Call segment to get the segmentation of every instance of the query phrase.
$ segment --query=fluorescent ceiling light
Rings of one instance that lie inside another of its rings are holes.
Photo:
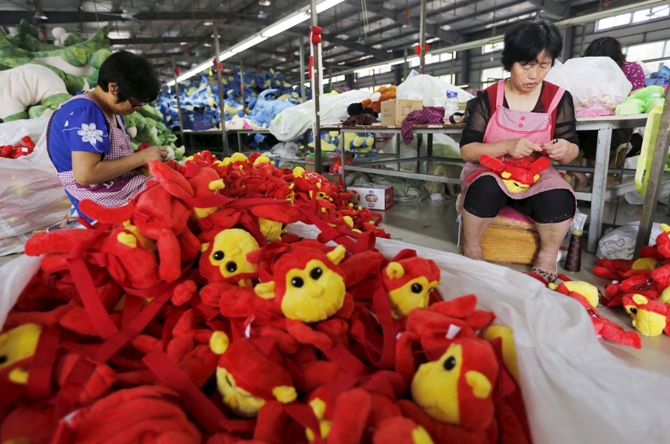
[[[317,5],[316,8],[317,14],[325,11],[326,10],[331,8],[343,2],[345,0],[326,0]]]
[[[265,36],[259,35],[255,35],[250,38],[243,41],[231,47],[229,50],[235,54],[240,53],[258,44],[267,39]]]
[[[301,23],[306,20],[310,17],[309,13],[302,11],[301,12],[291,15],[280,21],[260,31],[260,34],[268,38],[274,36],[291,28]]]
[[[311,19],[310,6],[306,6],[272,25],[265,28],[259,32],[239,43],[229,48],[217,56],[220,62],[242,52],[260,43],[265,40],[289,29],[301,23],[306,20]],[[212,62],[208,61],[190,70],[176,79],[180,82],[183,81],[212,66]],[[317,14],[325,11],[343,2],[345,0],[326,0],[316,5],[316,10]]]

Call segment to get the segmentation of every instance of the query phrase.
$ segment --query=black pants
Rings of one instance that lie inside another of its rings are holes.
[[[465,210],[474,215],[483,218],[491,218],[496,216],[504,205],[509,206],[539,223],[557,223],[570,219],[574,216],[576,209],[574,196],[566,189],[551,190],[523,199],[511,199],[503,192],[493,176],[482,176],[474,181],[468,189],[463,205]]]

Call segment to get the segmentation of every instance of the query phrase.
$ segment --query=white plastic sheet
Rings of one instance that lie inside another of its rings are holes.
[[[446,95],[446,91],[450,90],[458,92],[458,101],[462,103],[466,102],[474,97],[469,93],[462,89],[456,86],[432,76],[418,73],[413,69],[404,82],[397,86],[396,97],[399,99],[409,99],[422,100],[424,106],[444,106]]]
[[[0,145],[15,144],[24,136],[28,135],[37,143],[34,151],[29,155],[14,159],[0,158],[0,241],[0,256],[23,251],[20,235],[55,224],[64,217],[70,205],[46,151],[45,137],[41,137],[49,119],[44,117],[37,119],[28,119],[0,124]]]
[[[301,104],[290,108],[285,109],[272,119],[269,129],[271,133],[280,141],[292,141],[304,135],[306,131],[312,128],[314,120],[314,103],[313,99]],[[360,102],[371,95],[366,91],[360,90],[352,90],[340,94],[326,95],[320,96],[319,107],[320,105],[320,125],[337,124],[349,117],[347,110],[348,106],[353,103]]]
[[[416,246],[394,240],[378,239],[377,248],[389,258],[404,248],[413,248],[420,257],[435,260],[442,272],[441,294],[447,299],[470,293],[477,294],[480,308],[493,311],[499,322],[510,326],[514,331],[519,363],[521,386],[526,404],[534,442],[545,444],[588,443],[626,444],[636,442],[648,444],[665,443],[670,435],[670,422],[666,420],[669,406],[670,379],[667,375],[632,367],[606,350],[596,339],[591,322],[582,306],[567,297],[547,289],[537,280],[502,266],[471,260],[458,255]],[[7,311],[36,269],[39,259],[22,257],[0,268],[0,326],[4,321]],[[305,237],[314,237],[319,233],[314,226],[295,224],[290,227],[292,232]],[[668,372],[667,367],[657,370]]]
[[[616,63],[610,57],[584,57],[567,60],[562,66],[558,61],[545,78],[548,81],[564,88],[572,94],[576,112],[578,116],[587,110],[601,110],[613,115],[617,105],[623,102],[631,91],[632,86]]]

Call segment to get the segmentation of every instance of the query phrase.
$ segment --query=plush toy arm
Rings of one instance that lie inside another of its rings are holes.
[[[333,341],[327,334],[316,331],[309,326],[300,321],[288,319],[286,319],[287,332],[296,339],[300,343],[313,345],[319,349],[324,350],[331,348],[333,345]]]
[[[168,229],[162,229],[157,244],[160,264],[159,267],[159,274],[162,279],[168,282],[171,282],[177,279],[181,276],[181,249],[179,241],[172,230]]]
[[[32,236],[25,244],[25,254],[29,256],[38,256],[43,254],[58,253],[65,253],[71,251],[75,244],[91,239],[95,233],[95,230],[73,229],[60,230],[49,232],[38,233]]]
[[[123,222],[132,218],[134,209],[134,205],[125,205],[120,207],[110,208],[105,207],[90,200],[86,199],[81,201],[79,207],[84,214],[97,221],[110,224],[119,223]]]
[[[504,170],[505,166],[503,162],[496,158],[486,154],[482,154],[479,159],[479,163],[483,166],[490,169],[498,174]]]

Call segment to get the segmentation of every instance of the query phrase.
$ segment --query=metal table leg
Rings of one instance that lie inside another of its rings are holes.
[[[597,243],[601,235],[605,203],[604,194],[606,189],[612,128],[598,130],[596,155],[593,179],[590,218],[588,233],[588,237],[586,250],[591,253],[595,253],[597,248]]]

